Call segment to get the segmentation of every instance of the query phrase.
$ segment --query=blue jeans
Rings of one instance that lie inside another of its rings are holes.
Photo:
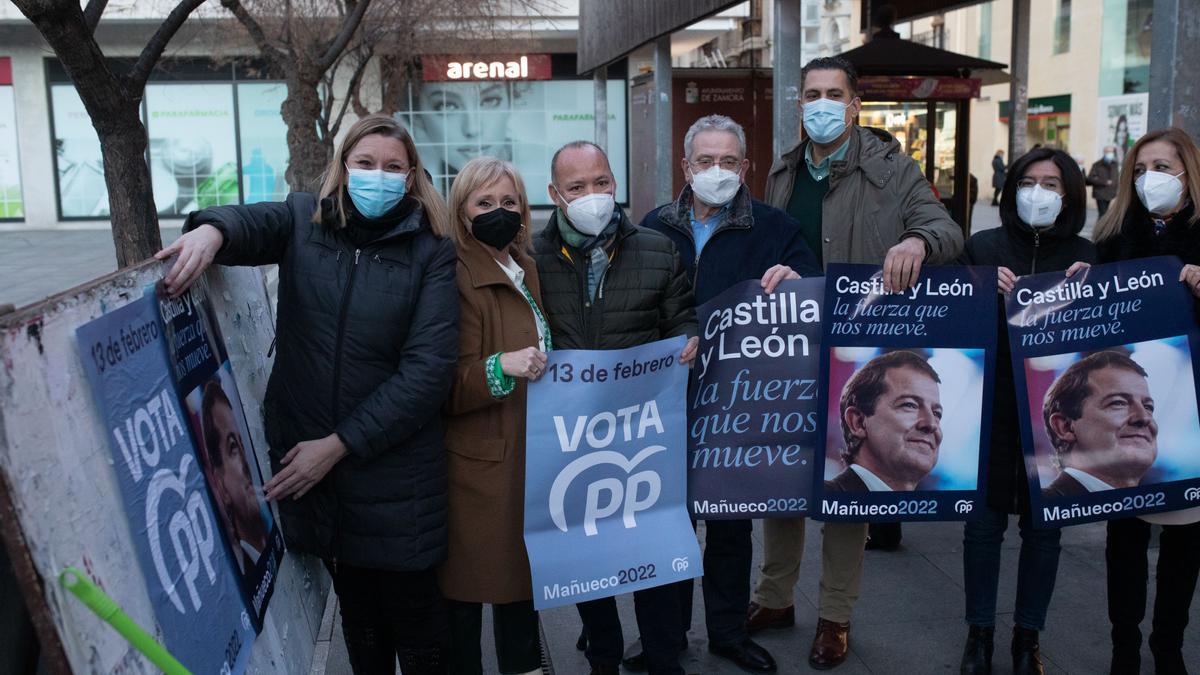
[[[994,626],[1001,557],[1001,547],[1010,514],[987,506],[980,520],[966,523],[964,530],[964,579],[967,623],[974,626]],[[1018,518],[1021,540],[1014,622],[1017,626],[1038,631],[1043,630],[1048,607],[1054,588],[1060,552],[1060,529],[1033,529],[1029,514],[1023,514]]]

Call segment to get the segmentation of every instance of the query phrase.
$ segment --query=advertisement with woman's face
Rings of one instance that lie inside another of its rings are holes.
[[[535,80],[531,81],[426,81],[411,85],[407,93],[407,110],[395,114],[412,132],[420,155],[437,188],[446,195],[453,179],[470,159],[481,156],[491,156],[513,162],[529,185],[549,183],[549,165],[554,151],[568,141],[594,139],[594,83],[589,80]],[[625,201],[624,186],[627,161],[625,147],[625,82],[618,80],[609,81],[607,94],[609,114],[608,132],[610,161],[618,184],[617,201]],[[532,206],[550,206],[549,198],[537,191],[529,196]]]

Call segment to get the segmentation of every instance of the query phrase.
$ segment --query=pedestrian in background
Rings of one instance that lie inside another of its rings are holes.
[[[1004,160],[1004,150],[998,149],[992,159],[992,168],[993,172],[992,181],[992,185],[994,192],[994,196],[992,202],[992,206],[999,206],[1001,196],[1006,180],[1006,166]]]
[[[460,331],[457,372],[446,408],[449,489],[448,558],[439,571],[440,586],[449,603],[451,637],[450,672],[455,675],[482,675],[482,603],[490,603],[499,673],[508,674],[540,673],[541,655],[538,616],[533,604],[530,566],[524,542],[525,434],[526,382],[536,380],[544,371],[553,339],[542,310],[536,265],[528,254],[530,211],[524,183],[512,163],[492,157],[480,157],[467,161],[453,181],[449,201],[451,232],[458,254],[457,281],[460,304]]]
[[[1087,175],[1087,184],[1093,187],[1093,197],[1096,202],[1099,218],[1104,218],[1110,203],[1115,196],[1120,169],[1117,159],[1117,151],[1116,146],[1105,146],[1103,157],[1092,165]]]
[[[1134,674],[1140,672],[1141,623],[1145,615],[1148,574],[1147,554],[1152,522],[1163,525],[1159,543],[1155,601],[1149,645],[1155,661],[1155,672],[1164,675],[1180,675],[1187,672],[1181,649],[1200,566],[1200,507],[1182,511],[1108,521],[1106,551],[1109,618],[1112,624],[1112,649],[1111,672],[1116,675]],[[1163,255],[1176,255],[1185,263],[1180,279],[1196,297],[1200,299],[1200,215],[1195,206],[1200,194],[1200,152],[1191,136],[1176,127],[1147,133],[1131,147],[1121,168],[1113,206],[1096,225],[1094,235],[1101,263]]]
[[[1056,578],[1060,549],[1060,528],[1034,529],[1031,517],[1027,477],[1019,429],[1018,407],[1010,357],[1005,304],[999,303],[996,382],[987,475],[986,506],[981,518],[965,523],[963,555],[964,587],[968,635],[960,666],[962,675],[982,675],[991,671],[1002,542],[1012,514],[1017,514],[1021,540],[1011,650],[1014,674],[1026,675],[1043,672],[1038,635],[1043,629]],[[967,242],[960,264],[997,266],[1000,292],[1008,294],[1020,276],[1068,269],[1076,261],[1095,261],[1095,245],[1078,235],[1085,225],[1087,196],[1083,177],[1074,159],[1061,151],[1042,148],[1023,155],[1010,168],[1000,204],[1001,227],[974,233]]]
[[[458,306],[454,245],[449,239],[445,205],[430,183],[410,134],[390,116],[374,115],[355,122],[331,159],[319,195],[295,191],[285,201],[214,207],[191,213],[178,240],[155,257],[179,256],[163,280],[172,296],[184,292],[212,262],[227,265],[279,265],[276,354],[263,404],[265,431],[274,476],[265,487],[267,497],[278,502],[289,549],[320,557],[332,578],[351,666],[356,675],[393,675],[398,661],[405,675],[446,673],[447,614],[435,573],[446,554],[446,457],[441,410],[454,376],[458,345]]]

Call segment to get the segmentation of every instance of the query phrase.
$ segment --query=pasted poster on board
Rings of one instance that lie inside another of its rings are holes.
[[[1157,257],[1096,266],[1068,278],[1060,272],[1021,277],[1007,301],[1008,326],[1034,523],[1053,527],[1200,505],[1200,421],[1197,414],[1195,354],[1199,345],[1191,294],[1178,280],[1182,264],[1174,257]]]
[[[188,427],[188,417],[176,396],[157,304],[152,296],[145,296],[80,327],[76,332],[82,360],[97,405],[110,435],[108,439],[136,552],[166,648],[191,672],[215,675],[244,672],[256,632],[240,591],[234,565],[222,543],[221,526],[205,487],[205,472],[199,463]]]
[[[683,336],[622,350],[557,350],[550,353],[546,374],[528,387],[526,446],[525,541],[530,560],[535,606],[538,610],[650,588],[702,575],[699,547],[686,510],[686,393],[688,369],[677,361],[686,341]]]
[[[689,509],[697,520],[802,516],[809,512],[815,450],[818,445],[818,383],[824,277],[783,281],[772,294],[765,293],[756,279],[736,285],[696,309],[701,325],[699,353],[689,397],[688,442]]]
[[[997,324],[997,281],[994,267],[926,267],[914,288],[897,292],[886,291],[879,266],[830,264],[826,271],[826,315],[821,376],[823,452],[818,453],[815,518],[846,521],[961,520],[977,517],[982,501],[990,423]]]
[[[167,297],[160,286],[156,293],[177,391],[196,442],[197,454],[216,508],[224,538],[237,571],[243,595],[257,627],[261,627],[284,551],[284,544],[278,518],[263,494],[263,476],[257,461],[237,388],[208,294],[207,281],[201,277],[187,292],[174,299]]]

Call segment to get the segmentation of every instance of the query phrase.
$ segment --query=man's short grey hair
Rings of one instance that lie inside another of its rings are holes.
[[[727,116],[717,114],[713,114],[698,119],[687,131],[684,138],[684,148],[685,158],[691,160],[694,137],[701,132],[708,131],[724,131],[734,134],[738,141],[742,159],[746,157],[747,151],[745,132],[742,126]]]

